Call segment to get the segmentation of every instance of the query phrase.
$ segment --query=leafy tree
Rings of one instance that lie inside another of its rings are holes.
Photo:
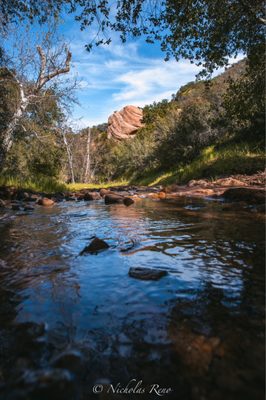
[[[212,72],[216,67],[226,65],[229,57],[241,52],[246,53],[250,58],[258,49],[258,45],[264,42],[264,2],[260,0],[255,0],[251,2],[247,0],[122,0],[115,2],[108,0],[50,0],[46,2],[40,2],[32,0],[6,0],[0,5],[1,24],[5,27],[9,22],[24,18],[45,22],[50,15],[57,16],[64,12],[75,13],[75,19],[81,23],[81,30],[94,24],[98,24],[98,34],[95,40],[95,44],[110,43],[111,39],[110,30],[114,30],[120,33],[123,42],[130,36],[145,36],[148,43],[157,40],[161,43],[162,50],[166,52],[166,58],[172,55],[177,59],[183,57],[203,66],[208,72]],[[91,49],[93,43],[89,43],[86,48]]]
[[[59,79],[60,76],[69,72],[70,68],[71,54],[64,43],[54,45],[54,37],[52,31],[48,31],[42,39],[42,44],[34,48],[32,42],[27,43],[19,42],[20,48],[16,49],[17,42],[13,42],[16,54],[11,65],[1,69],[0,89],[0,164],[3,168],[4,161],[13,144],[15,133],[17,128],[22,128],[26,135],[27,131],[25,124],[21,122],[26,119],[34,120],[34,124],[44,125],[46,116],[50,120],[57,121],[59,116],[56,115],[58,108],[53,109],[49,108],[49,117],[47,114],[47,104],[55,99],[63,105],[63,100],[65,96],[69,101],[70,85],[66,88]]]

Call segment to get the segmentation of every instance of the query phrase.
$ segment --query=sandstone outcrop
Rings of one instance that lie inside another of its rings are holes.
[[[125,106],[122,110],[114,112],[108,119],[108,128],[107,130],[108,138],[113,138],[119,140],[126,139],[135,135],[137,130],[143,126],[142,120],[143,116],[143,112],[140,108],[135,106],[129,105],[130,106]]]

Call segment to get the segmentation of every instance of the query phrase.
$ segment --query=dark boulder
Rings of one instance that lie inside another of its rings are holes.
[[[87,246],[81,251],[80,255],[82,255],[85,253],[91,253],[91,254],[108,249],[110,246],[104,241],[96,237],[95,237],[88,246]]]
[[[105,204],[110,204],[123,203],[123,199],[124,200],[123,196],[121,196],[117,194],[109,194],[105,195]]]
[[[227,200],[234,201],[243,201],[252,204],[264,204],[265,202],[265,190],[263,189],[251,188],[240,187],[242,188],[231,188],[225,191],[222,196],[224,198]]]
[[[131,267],[129,270],[129,275],[130,277],[142,280],[158,280],[167,275],[167,271],[156,269],[147,268],[143,267]]]
[[[125,197],[123,200],[124,205],[128,206],[127,207],[133,204],[134,204],[134,200],[133,199],[129,197]]]

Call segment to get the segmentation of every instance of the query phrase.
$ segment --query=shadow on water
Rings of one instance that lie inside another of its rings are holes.
[[[101,202],[60,204],[51,209],[38,209],[32,214],[19,214],[0,220],[0,395],[5,399],[50,399],[135,398],[142,393],[144,398],[159,398],[155,392],[149,393],[152,383],[171,390],[165,398],[196,399],[264,399],[264,225],[262,220],[245,208],[235,209],[216,202],[182,200],[160,202],[144,200],[129,208],[119,205],[104,206]],[[137,266],[165,269],[169,274],[159,281],[143,281],[128,277],[128,268]],[[78,256],[94,235],[106,240],[111,248],[97,255]],[[135,393],[127,394],[110,392],[110,384],[119,384],[134,389]],[[103,394],[93,394],[94,384],[103,384]],[[135,243],[135,248],[120,252],[129,243]]]

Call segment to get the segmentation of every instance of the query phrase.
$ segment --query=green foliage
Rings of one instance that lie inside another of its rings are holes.
[[[19,99],[19,90],[17,84],[14,79],[10,71],[7,68],[3,67],[0,70],[0,140],[1,138],[1,133],[6,127],[11,118],[12,117]]]
[[[23,179],[31,179],[36,176],[50,177],[59,178],[64,160],[65,157],[63,149],[57,145],[52,135],[48,133],[43,139],[30,136],[26,139],[23,137],[16,140],[7,158],[5,165],[5,172],[9,174],[21,177]]]
[[[145,176],[138,179],[133,179],[130,184],[153,185],[161,184],[165,185],[175,183],[183,184],[192,179],[199,179],[204,178],[215,179],[222,176],[228,176],[232,174],[252,174],[265,169],[265,155],[263,150],[258,147],[256,143],[251,144],[244,142],[240,144],[231,144],[217,147],[213,146],[209,146],[202,150],[200,155],[194,159],[191,163],[164,172],[156,171],[150,173]]]
[[[263,149],[262,130],[257,123],[257,129],[251,119],[257,121],[257,112],[259,100],[252,99],[252,107],[242,114],[242,119],[245,115],[245,123],[236,116],[236,109],[237,103],[231,104],[230,92],[234,94],[233,101],[239,100],[238,106],[241,111],[241,93],[238,89],[239,82],[250,82],[250,76],[246,71],[246,63],[242,61],[229,69],[223,74],[210,81],[191,82],[181,88],[171,101],[164,101],[147,106],[143,108],[145,128],[140,129],[135,137],[119,142],[109,140],[104,136],[98,136],[99,140],[95,142],[98,156],[98,167],[96,171],[95,180],[111,180],[123,179],[139,182],[147,182],[159,176],[163,176],[167,179],[178,179],[183,182],[187,179],[192,179],[194,173],[196,177],[235,173],[251,173],[264,167],[261,154],[251,157],[248,150],[242,148],[242,143],[257,143],[258,149]],[[217,160],[210,162],[212,155],[208,153],[211,148],[219,149]],[[258,71],[251,84],[257,81]],[[228,151],[222,150],[224,146],[230,146]],[[261,99],[260,92],[257,99]]]
[[[111,30],[118,31],[123,42],[129,37],[145,36],[147,43],[160,42],[162,50],[166,52],[166,59],[172,54],[176,59],[185,58],[204,66],[207,71],[211,72],[216,68],[227,64],[229,57],[241,52],[250,56],[257,45],[264,42],[264,2],[260,0],[247,1],[215,0],[168,0],[164,1],[128,0],[122,0],[115,2],[108,0],[85,1],[81,0],[50,0],[48,5],[44,2],[28,0],[22,1],[5,0],[1,5],[0,11],[2,16],[1,21],[2,27],[6,27],[9,22],[21,20],[26,18],[31,21],[45,22],[52,16],[57,17],[67,11],[75,13],[75,18],[80,24],[82,30],[95,24],[98,25],[98,35],[96,45],[111,42]],[[92,47],[92,42],[86,46],[89,51]]]
[[[238,79],[230,81],[230,85],[224,97],[224,113],[225,117],[230,123],[228,129],[234,130],[235,134],[246,139],[264,141],[265,137],[265,68],[264,45],[256,55],[257,59],[255,63],[251,64],[248,64],[247,69]]]
[[[63,183],[58,182],[55,178],[50,178],[41,176],[37,176],[30,178],[26,179],[22,179],[21,177],[4,174],[0,176],[0,186],[13,186],[17,188],[22,188],[26,190],[32,190],[37,192],[50,193],[62,192],[67,190],[67,186]]]

